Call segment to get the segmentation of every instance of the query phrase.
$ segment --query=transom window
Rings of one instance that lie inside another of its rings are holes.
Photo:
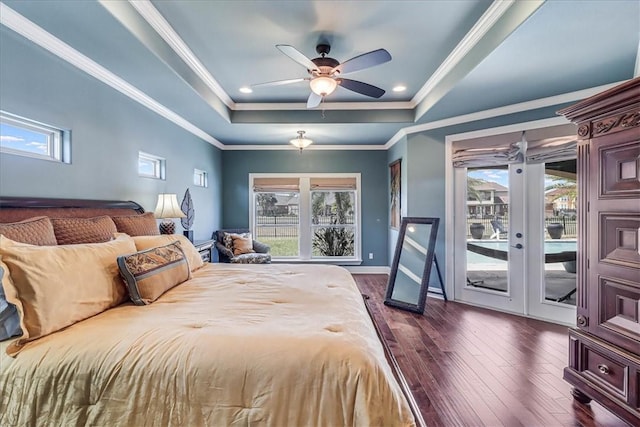
[[[194,169],[194,185],[202,187],[208,187],[208,173],[205,171],[197,169]]]
[[[139,152],[138,163],[138,172],[139,176],[144,177],[158,179],[165,179],[166,159],[147,153]]]
[[[271,254],[274,259],[292,260],[337,261],[344,263],[360,263],[360,215],[359,210],[360,174],[281,174],[250,174],[251,194],[251,227],[256,239],[271,245]]]
[[[70,161],[69,150],[68,133],[60,129],[24,118],[2,111],[0,111],[0,152],[25,156],[29,157],[68,163]]]

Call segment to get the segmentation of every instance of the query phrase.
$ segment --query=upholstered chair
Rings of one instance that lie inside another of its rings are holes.
[[[222,229],[214,232],[212,237],[215,241],[215,246],[218,253],[219,262],[224,263],[262,264],[271,262],[270,246],[252,239],[252,250],[255,252],[234,255],[234,249],[229,239],[225,239],[225,234],[238,234],[240,235],[251,232],[249,229]]]

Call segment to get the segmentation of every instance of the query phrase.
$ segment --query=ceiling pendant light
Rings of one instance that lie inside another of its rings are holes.
[[[290,140],[290,143],[296,147],[301,151],[308,146],[314,142],[310,139],[304,137],[305,131],[299,130],[301,131],[297,131],[298,135],[298,137]]]
[[[313,92],[322,97],[328,96],[336,89],[337,85],[337,81],[331,77],[323,76],[319,76],[314,78],[310,82],[310,87]]]

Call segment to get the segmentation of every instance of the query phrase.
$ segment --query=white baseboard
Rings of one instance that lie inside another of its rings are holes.
[[[348,271],[354,274],[389,274],[391,268],[387,266],[344,266]]]

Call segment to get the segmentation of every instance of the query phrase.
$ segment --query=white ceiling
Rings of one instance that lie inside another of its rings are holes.
[[[27,20],[46,31],[37,37],[60,41],[94,62],[181,118],[178,122],[216,145],[239,148],[249,145],[286,145],[300,128],[320,146],[382,147],[403,129],[437,120],[613,83],[633,77],[640,35],[640,0],[611,1],[471,1],[146,1],[30,1],[4,0],[0,20],[6,27],[37,42],[36,37],[26,35]],[[389,62],[348,76],[387,90],[378,100],[338,88],[319,109],[307,110],[305,104],[310,91],[307,83],[257,88],[250,95],[238,92],[242,86],[269,81],[305,77],[307,71],[275,48],[276,44],[290,44],[312,59],[316,57],[315,46],[322,41],[332,45],[330,56],[341,62],[354,56],[384,47],[394,58]],[[399,83],[408,87],[405,93],[395,93],[390,90]]]

